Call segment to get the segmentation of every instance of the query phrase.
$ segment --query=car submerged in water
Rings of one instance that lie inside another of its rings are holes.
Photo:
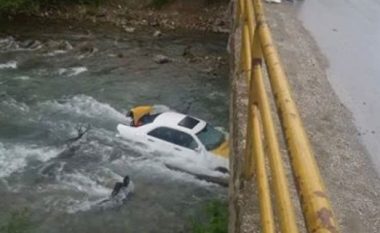
[[[201,164],[209,169],[223,173],[228,173],[228,166],[229,148],[227,136],[222,132],[218,130],[208,123],[200,119],[180,113],[172,111],[166,108],[156,108],[152,106],[141,106],[131,109],[127,116],[127,124],[119,124],[117,127],[120,136],[126,139],[139,142],[147,145],[155,150],[161,151],[184,157],[188,163],[197,165]]]

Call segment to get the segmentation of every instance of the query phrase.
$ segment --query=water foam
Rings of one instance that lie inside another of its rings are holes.
[[[154,144],[148,143],[144,138],[132,138],[126,142],[133,146],[134,150],[138,150],[149,160],[154,161],[161,164],[165,167],[169,166],[175,168],[195,174],[199,174],[216,177],[224,177],[226,175],[214,170],[215,168],[222,167],[228,168],[228,160],[218,156],[216,156],[211,153],[206,151],[199,154],[195,154],[177,151],[173,151],[172,146],[163,146],[159,144]],[[137,140],[143,140],[140,142]]]
[[[63,54],[67,53],[67,51],[65,50],[55,50],[53,51],[48,53],[43,56],[45,56],[50,57]]]
[[[7,44],[11,42],[12,41],[14,41],[14,38],[10,36],[5,38],[0,38],[0,45],[5,44]]]
[[[87,211],[91,209],[95,206],[97,206],[100,201],[101,203],[101,200],[87,200],[83,201],[72,199],[67,203],[66,212],[69,214],[74,214],[78,212],[83,212]]]
[[[70,68],[62,68],[58,70],[58,74],[61,75],[67,76],[70,77],[76,76],[87,71],[88,71],[87,67],[72,67]]]
[[[93,207],[98,205],[101,201],[108,198],[112,190],[108,188],[103,185],[97,180],[92,179],[89,175],[84,174],[78,171],[69,174],[65,174],[58,179],[61,185],[61,188],[72,190],[85,194],[81,199],[72,199],[68,200],[64,208],[67,213],[75,213],[79,211],[88,211]]]
[[[47,147],[40,147],[36,145],[9,144],[5,144],[0,142],[0,177],[6,177],[13,173],[13,172],[18,171],[26,167],[29,160],[36,160],[44,162],[58,155],[62,150],[62,149]]]
[[[125,121],[125,116],[112,107],[108,104],[99,102],[91,96],[82,95],[78,95],[68,99],[64,100],[62,103],[55,100],[53,101],[48,101],[40,104],[39,107],[48,108],[50,111],[59,112],[72,115],[88,117],[89,118],[98,118],[102,119],[107,118],[113,119],[121,122]]]
[[[15,111],[15,110],[20,112],[27,113],[31,110],[30,109],[25,103],[21,103],[14,99],[15,98],[10,97],[6,97],[3,101],[0,102],[0,106],[2,107],[2,111],[8,110],[7,111],[11,110]]]
[[[30,77],[28,76],[20,76],[13,78],[16,80],[25,81],[30,80]]]
[[[14,38],[10,36],[5,38],[0,39],[0,50],[5,51],[11,49],[18,49],[19,47]]]
[[[36,40],[17,41],[16,39],[11,36],[1,39],[0,40],[0,51],[33,51],[41,49],[43,46],[40,41]]]
[[[9,62],[2,64],[0,64],[0,69],[17,69],[17,67],[18,63],[15,61],[9,61]]]
[[[162,177],[168,180],[193,183],[202,186],[215,186],[215,184],[198,179],[191,174],[200,174],[212,177],[226,178],[229,175],[222,174],[211,169],[207,167],[204,160],[200,159],[196,162],[189,162],[185,157],[178,154],[174,154],[150,151],[150,149],[145,151],[141,157],[134,157],[124,156],[110,163],[116,167],[124,168],[128,167],[132,168],[136,173],[147,175],[151,177]],[[166,165],[169,165],[173,168],[178,168],[175,170],[171,169]],[[140,152],[142,149],[140,147]]]
[[[31,119],[27,118],[24,117],[29,116],[30,110],[29,106],[24,103],[16,101],[16,100],[11,97],[5,96],[3,100],[0,101],[0,117],[4,123],[8,120],[12,120],[10,121],[16,120],[20,120],[25,122],[30,120]],[[14,117],[17,116],[17,119]]]
[[[88,175],[85,175],[79,172],[75,172],[75,173],[64,174],[62,178],[61,176],[59,179],[61,183],[70,189],[74,189],[79,192],[85,193],[92,196],[98,197],[102,197],[107,196],[110,194],[111,190],[101,185],[96,181],[91,179]]]

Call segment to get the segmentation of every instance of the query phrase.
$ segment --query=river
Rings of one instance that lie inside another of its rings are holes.
[[[365,0],[361,1],[347,0],[338,0],[334,1],[326,0],[315,0],[309,1],[296,2],[299,6],[299,16],[318,43],[323,53],[327,56],[329,63],[328,76],[330,82],[337,93],[341,100],[353,114],[359,133],[360,137],[370,153],[373,161],[378,172],[380,173],[380,101],[380,67],[379,63],[380,59],[380,2],[375,0]]]
[[[179,111],[184,111],[224,128],[228,127],[229,92],[228,87],[228,66],[221,64],[212,71],[202,60],[189,61],[183,57],[183,50],[190,45],[193,55],[203,59],[226,58],[226,36],[211,33],[173,32],[164,32],[162,37],[154,38],[150,30],[127,33],[111,27],[76,25],[76,23],[54,23],[25,21],[1,24],[0,48],[0,222],[4,222],[12,212],[27,208],[33,225],[33,232],[114,232],[152,232],[157,233],[182,232],[191,221],[192,216],[199,215],[205,202],[217,198],[226,198],[227,190],[214,184],[200,181],[189,175],[167,169],[164,164],[164,155],[116,137],[116,125],[125,120],[124,115],[132,106],[142,104],[163,104]],[[124,205],[100,207],[96,204],[109,196],[114,183],[128,173],[135,185],[135,192]],[[172,61],[166,64],[156,64],[152,58],[159,53],[169,57]],[[70,138],[76,138],[79,128],[89,128],[88,133],[78,141],[69,143]]]

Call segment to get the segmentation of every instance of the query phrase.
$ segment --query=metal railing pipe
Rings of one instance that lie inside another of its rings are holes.
[[[265,19],[261,0],[253,0],[256,19],[264,57],[266,62],[272,89],[289,151],[290,160],[291,162],[296,185],[298,190],[307,228],[310,233],[314,233],[339,232],[338,228],[320,173],[303,125],[294,101],[291,95],[289,85],[284,71],[281,65],[277,51],[274,46],[270,31]]]
[[[266,169],[264,153],[263,146],[258,109],[256,105],[252,105],[251,108],[252,134],[251,155],[254,159],[255,169],[255,173],[256,181],[258,185],[258,192],[260,209],[261,223],[261,228],[263,233],[275,233],[275,228],[273,216],[271,198],[268,177]]]
[[[281,232],[288,232],[297,233],[298,229],[294,210],[290,196],[289,187],[281,156],[279,144],[274,125],[268,98],[265,88],[262,73],[262,69],[261,60],[255,60],[253,66],[253,74],[252,78],[255,89],[256,97],[261,115],[262,116],[263,130],[267,147],[267,156],[269,159],[270,168],[272,177],[271,183],[275,194],[275,199],[276,207],[279,217]]]

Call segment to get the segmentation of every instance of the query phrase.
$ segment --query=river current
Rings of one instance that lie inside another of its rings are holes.
[[[226,37],[221,35],[184,32],[164,32],[163,37],[155,38],[150,30],[127,33],[115,29],[79,27],[67,25],[30,22],[19,24],[4,24],[0,35],[0,219],[3,223],[12,212],[27,208],[35,232],[139,232],[183,232],[193,216],[202,211],[202,205],[209,200],[226,197],[227,189],[194,178],[190,175],[167,169],[163,162],[166,156],[117,137],[116,125],[124,121],[126,112],[133,106],[141,104],[162,104],[179,111],[185,112],[206,120],[217,126],[228,128],[228,69],[226,64],[211,68],[199,61],[183,58],[183,51],[189,47],[196,58],[225,57]],[[120,181],[124,175],[129,175],[135,185],[135,192],[124,205],[97,207],[98,202],[108,197],[115,182]],[[157,65],[153,58],[160,54],[168,56],[172,62]],[[89,130],[77,141],[78,131]]]

